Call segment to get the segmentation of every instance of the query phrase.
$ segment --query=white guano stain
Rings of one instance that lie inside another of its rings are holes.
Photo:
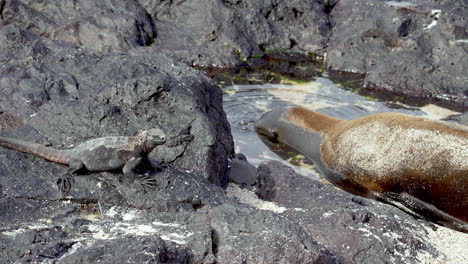
[[[326,212],[321,215],[326,218],[327,218],[335,213],[331,212]]]
[[[431,16],[433,19],[431,23],[424,28],[425,30],[429,30],[435,26],[436,26],[440,17],[441,11],[442,10],[437,9],[433,9],[431,12]]]
[[[259,199],[255,193],[249,190],[242,189],[236,185],[230,184],[226,190],[229,197],[233,197],[233,196],[238,198],[240,202],[248,204],[261,210],[265,210],[270,211],[277,213],[282,213],[289,209],[285,207],[280,206],[275,203]]]
[[[176,224],[158,222],[154,222],[149,224],[140,224],[120,222],[113,226],[109,227],[108,226],[109,230],[105,230],[104,227],[98,224],[89,226],[89,230],[93,232],[91,237],[97,240],[110,240],[115,239],[129,235],[138,236],[153,236],[155,235],[161,237],[161,239],[171,241],[178,244],[186,244],[185,240],[194,234],[191,232],[187,232],[186,228],[181,228],[180,225]],[[176,230],[166,230],[164,229],[169,227],[176,227]]]
[[[172,223],[168,223],[153,221],[155,222],[152,222],[153,225],[158,226],[173,227],[180,227],[180,224]]]
[[[389,6],[398,7],[402,8],[400,7],[412,7],[417,6],[416,4],[406,1],[399,2],[397,1],[389,1],[385,3]]]

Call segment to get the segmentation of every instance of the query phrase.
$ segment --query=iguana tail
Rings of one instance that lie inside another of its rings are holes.
[[[45,159],[51,161],[62,164],[69,165],[70,157],[66,150],[59,150],[47,147],[40,144],[28,142],[22,140],[6,137],[0,137],[0,146],[1,146],[26,153],[34,155]]]

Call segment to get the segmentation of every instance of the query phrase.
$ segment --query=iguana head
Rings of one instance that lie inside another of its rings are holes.
[[[138,136],[140,137],[144,144],[145,149],[149,152],[155,148],[156,146],[164,144],[166,141],[165,133],[160,129],[158,128],[153,128],[151,129],[143,130],[139,132]]]

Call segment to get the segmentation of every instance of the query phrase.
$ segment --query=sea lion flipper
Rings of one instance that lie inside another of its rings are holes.
[[[468,224],[465,223],[444,212],[436,207],[417,198],[405,192],[400,193],[390,192],[381,192],[386,199],[397,202],[403,205],[407,208],[411,210],[410,214],[419,216],[424,218],[450,227],[456,230],[463,232],[468,232]],[[384,197],[383,201],[387,202]]]
[[[400,209],[410,215],[418,219],[424,219],[424,217],[417,213],[416,213],[414,209],[410,209],[410,206],[407,205],[402,202],[401,201],[400,193],[391,192],[387,192],[372,190],[369,191],[370,196],[369,197],[381,202],[392,205]]]

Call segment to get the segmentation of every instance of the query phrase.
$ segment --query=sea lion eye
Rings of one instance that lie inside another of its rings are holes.
[[[279,136],[278,131],[276,131],[272,130],[271,133],[272,134],[274,138],[278,138]]]

